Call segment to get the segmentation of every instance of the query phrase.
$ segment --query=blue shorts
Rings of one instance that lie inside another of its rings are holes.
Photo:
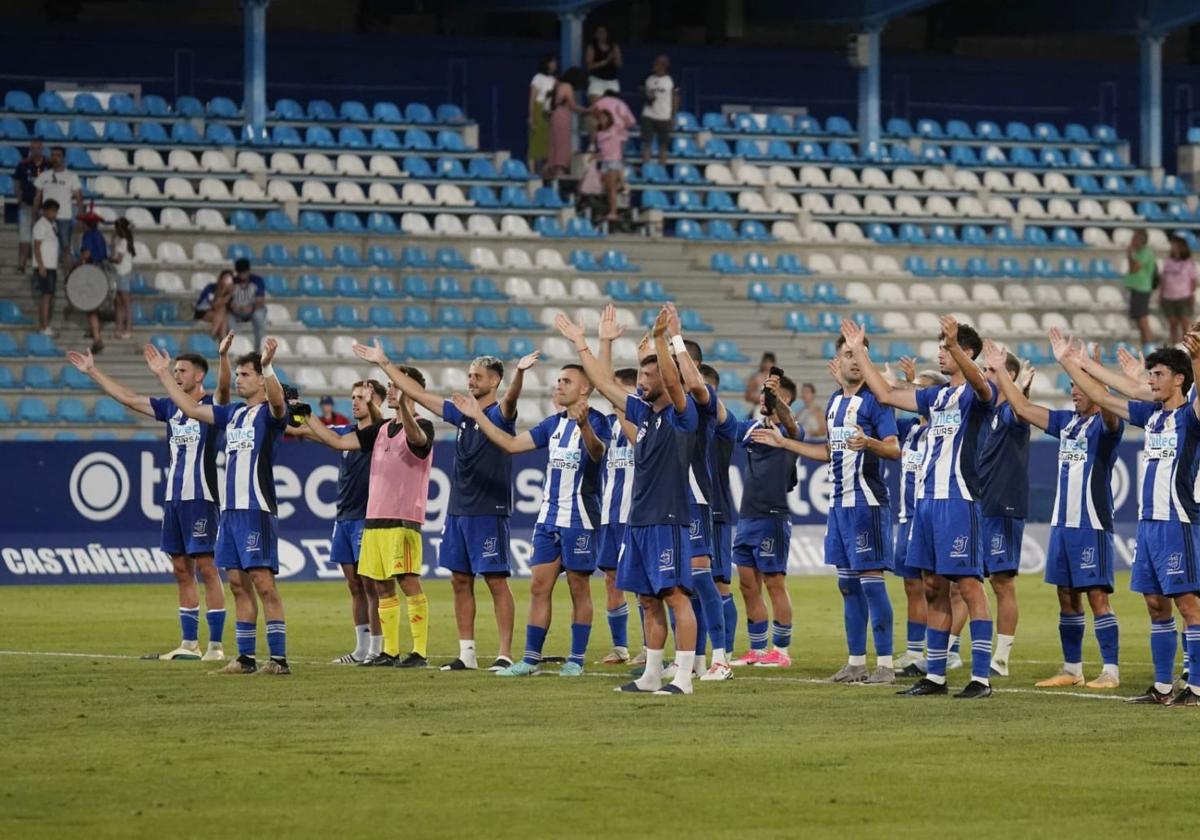
[[[569,571],[591,573],[595,571],[597,564],[597,550],[598,532],[591,529],[574,529],[539,523],[534,528],[532,541],[533,547],[531,566],[553,563],[561,558],[563,568]]]
[[[892,550],[890,510],[887,506],[835,507],[829,509],[824,545],[824,563],[838,568],[858,572],[892,568]]]
[[[690,559],[685,555],[689,532],[686,527],[671,525],[650,525],[640,526],[628,525],[618,560],[616,583],[617,588],[640,595],[659,596],[667,589],[677,587],[690,593],[692,585]]]
[[[214,502],[202,500],[165,501],[161,530],[160,547],[163,552],[172,555],[206,555],[214,552],[221,513],[218,505]]]
[[[1179,522],[1139,520],[1136,533],[1136,545],[1131,575],[1131,589],[1139,593],[1171,596],[1200,591],[1200,565],[1197,561],[1196,549],[1200,536],[1200,525]]]
[[[921,570],[908,565],[907,560],[908,548],[913,525],[912,521],[896,523],[894,527],[894,548],[892,570],[896,576],[905,579],[921,579],[922,575]]]
[[[713,527],[711,512],[711,508],[706,505],[691,504],[690,509],[689,542],[689,558],[702,557],[712,557],[713,551],[712,545],[713,539],[712,533]]]
[[[732,545],[734,530],[734,526],[730,523],[723,521],[714,521],[712,545],[713,550],[711,567],[714,580],[728,584],[732,579]]]
[[[331,540],[330,560],[340,565],[357,565],[365,523],[365,519],[355,519],[353,520],[337,520],[334,525]]]
[[[623,523],[611,523],[607,525],[602,525],[598,533],[598,549],[597,568],[605,571],[617,569],[617,562],[624,539],[627,526]]]
[[[734,541],[732,559],[735,564],[754,568],[762,574],[787,574],[792,525],[790,519],[773,517],[741,518],[738,524]]]
[[[458,573],[474,575],[510,575],[509,554],[509,519],[505,516],[470,516],[446,515],[439,554],[439,566]]]
[[[1100,589],[1111,594],[1114,588],[1114,539],[1111,532],[1097,529],[1055,526],[1050,531],[1044,577],[1045,583],[1077,590]]]
[[[978,530],[976,505],[972,501],[948,499],[919,499],[916,505],[912,531],[910,537],[907,562],[908,566],[951,579],[966,577],[984,578],[984,566],[978,551]]]
[[[221,513],[215,551],[216,565],[220,568],[239,570],[266,568],[277,574],[279,568],[276,517],[267,511],[253,510],[226,510]]]
[[[1017,574],[1020,566],[1023,535],[1025,520],[1006,517],[992,517],[979,514],[979,552],[984,562],[985,573],[988,575],[1006,573]]]

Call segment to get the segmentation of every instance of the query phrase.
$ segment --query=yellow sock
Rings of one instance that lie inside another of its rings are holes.
[[[428,629],[428,601],[425,593],[407,596],[406,600],[410,629],[413,639],[413,651],[427,658]]]
[[[399,626],[399,612],[400,608],[398,596],[379,599],[378,611],[384,638],[383,651],[389,655],[396,657],[400,655]]]

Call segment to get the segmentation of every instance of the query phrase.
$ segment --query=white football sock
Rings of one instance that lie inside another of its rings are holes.
[[[351,655],[356,659],[362,660],[368,653],[370,646],[370,628],[368,624],[355,625],[356,646]]]
[[[477,662],[474,640],[459,640],[460,650],[459,659],[467,666],[472,668],[477,667]]]
[[[379,656],[382,651],[384,639],[383,635],[372,635],[369,637],[368,652],[368,656]]]
[[[997,659],[1003,662],[1008,662],[1015,637],[1011,635],[997,634],[996,647],[993,655],[993,659]]]
[[[693,668],[696,655],[694,651],[686,651],[677,654],[676,662],[678,666],[677,672],[672,684],[682,689],[686,692],[690,692],[692,687]]]
[[[852,666],[866,666],[866,655],[852,655],[848,657],[848,664]]]
[[[646,663],[643,674],[635,682],[639,689],[646,691],[655,691],[662,687],[663,651],[646,648]]]
[[[889,655],[887,656],[877,656],[877,667],[893,668],[893,657]]]
[[[1064,672],[1073,676],[1083,676],[1083,666],[1081,661],[1077,663],[1064,663]]]

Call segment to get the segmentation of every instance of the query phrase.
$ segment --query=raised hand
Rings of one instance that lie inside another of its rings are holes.
[[[763,380],[763,388],[773,393],[777,394],[780,381],[780,377],[774,375],[770,375]]]
[[[841,368],[837,359],[830,359],[827,363],[827,370],[831,378],[840,386],[844,385],[841,375]]]
[[[143,350],[144,357],[151,371],[160,376],[168,371],[170,362],[170,357],[153,344],[145,344]]]
[[[463,415],[475,419],[477,419],[482,416],[482,411],[476,399],[471,394],[464,394],[456,393],[451,396],[451,400]]]
[[[868,444],[868,440],[860,426],[856,425],[854,434],[847,439],[846,444],[849,449],[856,452],[866,449]]]
[[[1048,336],[1053,354],[1056,360],[1061,363],[1067,353],[1069,342],[1058,327],[1053,327],[1048,332]]]
[[[851,319],[843,319],[841,323],[841,331],[842,335],[845,340],[845,345],[853,351],[857,351],[863,347],[863,342],[865,335],[865,329],[859,324]]]
[[[652,329],[652,335],[656,338],[665,334],[668,330],[670,324],[671,316],[668,305],[664,305],[657,316]]]
[[[357,342],[351,347],[356,356],[364,361],[381,366],[387,364],[388,360],[386,355],[378,340],[374,340],[373,345],[365,345]]]
[[[1193,332],[1189,332],[1183,336],[1182,343],[1185,349],[1193,360],[1200,358],[1200,334]]]
[[[879,370],[880,375],[889,386],[894,388],[898,386],[898,380],[896,374],[891,368],[890,363],[885,363],[883,367]],[[830,368],[832,372],[832,362]]]
[[[751,431],[751,438],[753,442],[777,448],[783,447],[785,439],[779,431],[775,427],[769,426],[762,426]]]
[[[602,340],[612,341],[622,336],[626,328],[618,323],[616,317],[616,306],[610,303],[606,305],[601,315],[598,328],[598,337]]]
[[[219,356],[226,356],[229,352],[235,335],[233,331],[229,331],[221,341],[218,347],[218,352]]]
[[[589,406],[585,399],[567,406],[566,410],[568,417],[581,426],[588,421]]]
[[[1007,356],[1006,351],[999,345],[990,339],[985,339],[983,345],[982,356],[986,365],[998,371],[1004,367],[1006,362]]]
[[[261,361],[263,367],[270,365],[274,358],[278,349],[278,340],[273,337],[269,337],[264,340],[264,348]]]
[[[1137,381],[1143,381],[1146,375],[1144,357],[1140,350],[1135,357],[1124,345],[1117,348],[1117,359],[1122,372],[1128,377]]]
[[[1019,389],[1023,392],[1029,388],[1037,371],[1028,360],[1022,360],[1021,367],[1016,382]]]
[[[668,302],[663,306],[669,313],[669,317],[667,329],[670,335],[681,335],[682,333],[680,317],[676,308],[673,302]]]
[[[652,353],[652,336],[647,332],[642,338],[638,346],[638,359],[639,361]]]
[[[559,313],[555,318],[554,325],[563,337],[572,342],[578,350],[582,344],[586,343],[585,331],[582,325],[574,322],[563,313]]]
[[[898,361],[898,366],[904,375],[905,379],[909,382],[915,382],[917,376],[916,359],[912,357],[903,357]]]
[[[939,318],[943,339],[948,347],[957,345],[958,329],[958,321],[951,315],[944,315]]]
[[[534,366],[540,357],[541,350],[535,350],[520,359],[517,364],[517,370],[524,371],[529,369]]]
[[[90,374],[95,368],[93,355],[89,349],[88,351],[81,353],[77,351],[69,351],[67,354],[67,359],[76,369],[85,374]]]

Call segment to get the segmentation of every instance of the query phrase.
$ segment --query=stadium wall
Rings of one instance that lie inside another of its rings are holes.
[[[162,445],[154,442],[112,442],[99,449],[95,443],[77,442],[0,443],[0,459],[10,477],[0,490],[0,585],[76,583],[168,582],[172,580],[170,559],[157,550],[166,454]],[[275,475],[280,517],[281,579],[342,581],[340,569],[328,560],[338,470],[336,454],[315,446],[289,443],[282,445]],[[821,574],[832,570],[822,564],[822,540],[828,507],[826,466],[801,462],[791,504],[794,525],[790,570],[798,574]],[[1056,441],[1033,441],[1030,456],[1031,522],[1025,537],[1022,571],[1037,574],[1043,566],[1057,462]],[[515,573],[526,577],[532,549],[530,539],[541,501],[544,454],[530,453],[514,458],[514,505],[510,548]],[[454,454],[452,441],[436,443],[428,516],[424,531],[426,577],[442,577],[436,564]],[[1118,556],[1125,569],[1131,564],[1137,505],[1132,490],[1140,446],[1128,442],[1121,447],[1113,481],[1119,535]],[[735,502],[741,499],[741,452],[732,467],[731,482]],[[893,468],[888,478],[894,493],[897,477]]]

